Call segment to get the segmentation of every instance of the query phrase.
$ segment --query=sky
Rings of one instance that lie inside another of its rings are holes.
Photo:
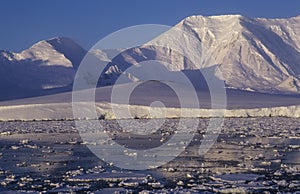
[[[300,0],[193,0],[95,0],[1,0],[0,5],[0,16],[1,20],[0,35],[0,50],[7,50],[17,52],[28,48],[38,41],[59,36],[70,37],[86,49],[90,48],[100,39],[113,32],[129,26],[144,24],[160,24],[172,26],[176,24],[186,17],[193,15],[202,15],[207,16],[212,15],[235,14],[240,14],[249,17],[284,18],[300,15]]]

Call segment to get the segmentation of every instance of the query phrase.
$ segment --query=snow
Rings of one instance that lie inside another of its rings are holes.
[[[239,15],[200,16],[187,17],[176,25],[171,30],[149,42],[148,44],[163,43],[164,49],[149,45],[145,45],[139,48],[135,48],[123,53],[118,57],[111,59],[115,52],[123,48],[116,48],[116,50],[91,50],[90,53],[104,62],[111,62],[112,69],[108,67],[106,80],[99,80],[103,85],[112,84],[120,74],[128,77],[127,82],[135,82],[141,80],[139,76],[126,72],[127,67],[138,64],[141,60],[160,60],[170,64],[167,68],[172,71],[193,70],[218,65],[214,71],[214,75],[225,81],[227,87],[243,90],[269,93],[300,94],[300,16],[296,17],[281,19],[249,18]],[[59,37],[48,40],[43,40],[35,44],[30,48],[19,53],[0,51],[1,68],[3,66],[3,72],[12,72],[1,76],[1,85],[8,87],[17,86],[15,90],[26,89],[44,89],[64,87],[72,83],[77,68],[86,51],[70,39]],[[212,56],[211,60],[198,60],[196,64],[187,61],[184,57],[199,57],[199,55]],[[179,54],[170,48],[168,42],[178,46],[177,51],[186,50],[185,56]],[[191,37],[184,35],[171,36],[175,28],[191,35]],[[203,47],[199,49],[200,42]]]
[[[28,49],[23,51],[20,53],[15,53],[15,59],[18,60],[23,60],[30,59],[34,61],[40,60],[43,63],[40,65],[60,65],[66,67],[73,67],[71,61],[67,59],[64,55],[56,50],[55,49],[51,44],[46,41],[40,41]]]
[[[268,116],[277,117],[287,117],[300,118],[300,106],[277,107],[267,108],[241,109],[226,110],[220,109],[207,109],[177,108],[155,107],[132,105],[128,105],[104,103],[96,103],[96,111],[100,118],[100,115],[104,115],[106,119],[116,119],[139,118],[182,118],[180,117],[189,118],[209,118],[217,114],[224,112],[224,117],[270,117]],[[5,121],[24,120],[22,121],[35,120],[59,120],[64,119],[69,120],[73,120],[72,103],[52,103],[50,104],[32,104],[26,105],[4,106],[0,106],[0,120]],[[126,110],[129,108],[131,115],[125,115],[117,118],[112,109],[112,107],[116,110]],[[86,102],[80,102],[76,104],[89,114],[91,110],[86,109],[91,106]],[[77,119],[99,119],[97,118],[74,118]]]
[[[40,92],[46,89],[56,88],[69,86],[74,80],[76,66],[82,58],[85,52],[82,48],[70,39],[66,38],[57,37],[47,40],[40,41],[29,48],[19,53],[6,52],[4,51],[0,52],[1,78],[0,82],[1,84],[0,88],[9,88],[12,92],[12,98],[16,96],[15,94],[19,94],[21,95],[29,91],[35,90],[35,92]]]
[[[211,109],[210,91],[196,90],[197,95],[196,99],[189,95],[190,90],[187,89],[184,84],[180,84],[172,82],[164,82],[185,94],[181,100],[185,106],[179,103],[178,98],[174,91],[157,81],[148,81],[140,83],[131,94],[130,102],[124,101],[124,96],[120,95],[111,103],[113,89],[120,91],[125,91],[134,86],[132,83],[97,88],[95,92],[95,102],[97,115],[87,119],[95,119],[99,118],[108,119],[116,119],[112,109],[120,113],[121,112],[116,110],[130,110],[130,115],[122,114],[120,118],[161,118],[165,116],[168,118],[193,117],[212,117],[219,113],[224,112],[225,117],[253,117],[274,116],[299,117],[300,100],[298,97],[278,95],[262,94],[257,93],[232,90],[227,90],[227,103],[226,110]],[[0,120],[50,120],[73,119],[72,98],[72,92],[67,92],[58,94],[24,99],[0,102]],[[90,117],[87,115],[93,115],[89,109],[91,103],[83,98],[83,100],[76,103],[80,109],[86,111],[86,114],[79,117]],[[77,91],[79,96],[85,95],[91,91],[81,90],[83,91]],[[195,106],[195,103],[188,103],[192,101],[195,102],[198,96],[199,105]],[[79,120],[84,118],[75,118]]]
[[[229,15],[225,16],[213,16],[209,17],[197,16],[186,18],[175,27],[191,32],[200,37],[204,46],[208,51],[214,57],[216,64],[220,64],[219,71],[224,75],[222,75],[227,85],[240,89],[249,88],[256,91],[271,92],[269,88],[283,92],[298,93],[299,81],[298,73],[300,65],[299,60],[300,54],[293,49],[300,46],[299,36],[291,32],[289,37],[285,37],[280,34],[284,28],[289,28],[290,32],[299,31],[299,21],[292,21],[295,19],[283,19],[279,20],[265,19],[252,19],[237,15]],[[296,81],[290,85],[285,85],[284,90],[280,84],[286,80],[288,76],[293,77]],[[267,27],[272,24],[277,27],[276,33]],[[217,72],[216,76],[220,76]]]
[[[215,70],[215,75],[219,78],[224,80],[227,86],[243,90],[245,89],[259,92],[295,94],[300,92],[300,33],[300,22],[299,17],[284,19],[275,19],[249,18],[239,15],[223,15],[219,16],[190,16],[180,22],[171,30],[151,41],[146,45],[141,48],[132,49],[130,57],[126,52],[122,54],[125,64],[137,64],[139,56],[148,60],[161,60],[172,64],[170,70],[175,71],[198,69],[209,67],[218,64],[218,69]],[[178,45],[177,51],[181,51],[182,47],[186,50],[185,57],[204,55],[212,57],[212,62],[198,60],[196,64],[190,63],[185,60],[183,56],[175,52],[171,46]],[[175,28],[189,34],[191,37],[174,33]],[[166,47],[166,49],[160,49],[150,45],[155,43],[159,43]],[[118,68],[125,72],[127,66],[122,63]],[[202,50],[196,47],[201,43],[204,49]]]

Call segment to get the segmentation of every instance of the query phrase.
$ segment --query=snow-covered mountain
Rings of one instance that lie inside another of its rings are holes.
[[[213,74],[220,79],[223,79],[229,88],[270,93],[300,93],[300,16],[286,19],[279,19],[249,18],[238,15],[225,15],[221,16],[191,16],[178,23],[176,27],[190,34],[202,44],[210,56],[214,59],[214,63],[203,63],[193,64],[187,59],[175,52],[164,48],[156,48],[152,46],[146,46],[139,48],[131,48],[111,60],[113,50],[94,50],[90,52],[102,61],[110,62],[99,81],[100,85],[106,85],[113,84],[120,74],[127,76],[127,82],[140,81],[140,77],[126,71],[127,68],[140,62],[148,60],[161,60],[172,64],[171,71],[183,71],[191,76],[193,82],[198,82],[197,75],[193,71],[200,68],[213,69]],[[67,87],[71,85],[77,68],[86,52],[83,48],[69,38],[55,38],[48,40],[40,41],[28,49],[18,53],[6,51],[0,51],[0,88],[13,91],[22,91],[41,90]],[[192,39],[186,39],[184,43],[188,46],[194,44]],[[192,55],[197,55],[197,50],[193,50]],[[199,78],[199,82],[204,80]]]
[[[0,88],[5,90],[8,93],[29,92],[47,89],[59,88],[68,86],[72,84],[76,70],[86,52],[85,50],[69,38],[63,38],[59,37],[48,40],[44,40],[37,43],[28,49],[19,53],[15,53],[7,51],[0,51]]]
[[[223,79],[228,87],[244,90],[272,93],[300,93],[300,16],[287,19],[277,19],[249,18],[238,15],[225,15],[221,16],[211,16],[207,17],[201,16],[192,16],[185,19],[176,25],[176,28],[188,33],[194,37],[193,39],[184,39],[186,45],[193,45],[194,38],[200,41],[207,53],[215,60],[214,64],[205,63],[193,64],[177,53],[167,49],[162,49],[149,46],[132,49],[126,53],[122,54],[122,58],[129,64],[134,64],[144,60],[154,59],[167,61],[173,65],[172,69],[176,71],[187,70],[193,70],[213,66],[217,67],[214,74],[221,79]],[[128,65],[120,64],[116,59],[113,63],[115,71],[114,74],[125,71]],[[197,55],[197,50],[194,50],[191,55]]]
[[[176,26],[193,33],[199,37],[203,45],[210,50],[209,51],[219,66],[218,71],[222,72],[223,76],[227,85],[235,88],[244,89],[248,88],[257,91],[270,92],[274,91],[281,92],[300,92],[300,22],[300,16],[287,19],[253,19],[237,15],[230,15],[228,16],[214,16],[210,17],[196,16],[188,17]]]

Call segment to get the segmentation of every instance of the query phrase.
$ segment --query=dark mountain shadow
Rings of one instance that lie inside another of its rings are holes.
[[[131,48],[126,50],[120,53],[111,60],[104,69],[101,75],[104,80],[99,80],[98,86],[108,86],[107,82],[100,82],[105,80],[106,79],[112,79],[109,81],[109,85],[114,85],[120,74],[120,72],[117,76],[118,72],[113,72],[114,76],[110,75],[106,72],[110,67],[115,66],[122,72],[125,72],[126,70],[134,65],[151,60],[164,62],[165,63],[176,65],[168,56],[168,53],[172,53],[172,55],[177,55],[181,56],[183,55],[168,48],[152,46],[145,46],[147,47]],[[187,57],[183,56],[184,64],[184,68],[187,70],[181,71],[190,78],[196,78],[197,76],[201,76],[195,80],[189,80],[193,83],[195,83],[195,87],[207,88],[206,84],[201,82],[205,81],[201,75],[201,71],[197,70],[197,65],[192,63]],[[150,72],[144,72],[146,74]],[[164,80],[164,77],[160,78]],[[126,80],[129,82],[131,80]],[[177,71],[171,72],[173,73]]]
[[[49,66],[45,65],[45,61],[39,60],[35,60],[25,59],[27,60],[15,61],[2,61],[0,68],[0,90],[2,91],[0,95],[0,101],[11,100],[23,98],[54,94],[59,92],[70,91],[73,79],[75,72],[72,67],[54,66]]]
[[[80,46],[71,39],[70,38],[62,37],[58,37],[60,38],[56,38],[49,40],[47,40],[48,43],[52,45],[55,49],[56,50],[61,53],[64,54],[65,57],[72,62],[74,69],[78,69],[79,66],[81,62],[85,55],[86,55],[87,51]]]

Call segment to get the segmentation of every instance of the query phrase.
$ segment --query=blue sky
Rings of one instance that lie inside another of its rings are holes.
[[[87,49],[97,42],[98,40],[111,33],[122,28],[134,25],[143,24],[155,24],[174,25],[186,17],[192,15],[209,15],[232,14],[239,14],[251,17],[284,18],[300,15],[300,0],[193,0],[96,0],[18,0],[2,0],[0,3],[0,16],[1,20],[0,37],[0,50],[20,51],[27,48],[36,42],[40,40],[58,36],[66,36],[72,38]]]

